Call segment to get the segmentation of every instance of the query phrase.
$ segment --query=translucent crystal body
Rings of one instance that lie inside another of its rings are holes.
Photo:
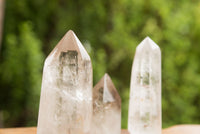
[[[90,134],[121,134],[121,99],[111,79],[108,74],[105,74],[103,78],[97,83],[93,89],[93,116],[91,132]]]
[[[69,30],[66,34],[61,40],[50,54],[45,61],[43,72],[43,76],[41,93],[39,113],[37,132],[37,134],[85,134],[89,132],[92,115],[92,67],[90,58],[86,51],[79,40],[76,36],[73,31]]]
[[[128,130],[130,134],[161,134],[161,55],[160,48],[148,37],[146,37],[138,46],[136,50],[134,61],[132,69],[131,80],[129,107],[128,124]]]

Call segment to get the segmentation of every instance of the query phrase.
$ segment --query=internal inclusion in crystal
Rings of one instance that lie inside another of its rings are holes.
[[[129,104],[129,108],[128,129],[130,133],[131,134],[161,134],[161,55],[159,47],[148,37],[147,37],[139,44],[136,50],[136,52],[132,69],[131,82],[131,87]]]
[[[59,81],[61,82],[60,85],[71,85],[75,84],[75,85],[77,84],[77,80],[76,77],[78,74],[78,53],[79,52],[70,50],[67,52],[61,52],[60,57],[59,55],[59,59],[60,67],[59,65],[60,75],[60,79]],[[66,81],[67,76],[66,72],[70,72],[66,70],[70,70],[71,74],[70,79],[71,80],[70,82],[68,78]]]
[[[76,36],[73,31],[69,31],[61,40],[47,58],[45,62],[43,73],[42,89],[41,94],[39,116],[38,121],[37,134],[59,134],[63,133],[68,134],[88,134],[90,129],[92,114],[92,67],[90,58],[83,46]]]

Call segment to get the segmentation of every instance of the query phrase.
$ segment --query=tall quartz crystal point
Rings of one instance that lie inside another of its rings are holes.
[[[86,51],[79,40],[76,36],[73,31],[69,30],[66,34],[61,40],[50,54],[45,61],[43,72],[43,76],[41,93],[39,113],[37,132],[37,134],[86,134],[89,132],[92,115],[92,67],[90,58]]]
[[[97,83],[93,89],[93,121],[92,125],[91,132],[90,134],[120,134],[121,132],[121,99],[111,79],[108,74],[105,74],[103,78]]]
[[[137,47],[136,51],[133,65],[132,70],[131,81],[129,106],[128,125],[128,130],[130,134],[161,134],[161,125],[162,127],[161,120],[161,52],[159,46],[155,43],[148,37],[146,37]]]

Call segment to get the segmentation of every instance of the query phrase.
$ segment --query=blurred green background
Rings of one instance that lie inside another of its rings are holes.
[[[24,0],[5,0],[3,31],[0,55],[0,121],[1,127],[11,127],[36,126],[41,85],[42,69],[44,60],[64,34],[70,29],[74,31],[84,45],[91,57],[94,71],[94,83],[95,85],[105,72],[109,73],[122,98],[122,128],[127,128],[127,123],[128,105],[131,68],[136,47],[146,36],[151,37],[160,47],[162,51],[162,117],[163,127],[167,127],[176,124],[189,123],[191,124],[200,123],[200,21],[200,0],[178,0],[114,0]]]

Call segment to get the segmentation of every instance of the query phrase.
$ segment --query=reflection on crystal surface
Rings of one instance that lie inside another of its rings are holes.
[[[129,105],[129,106],[128,129],[130,133],[131,134],[161,134],[161,55],[160,48],[148,37],[147,37],[139,44],[136,50],[136,52],[132,69],[131,82],[131,87]]]
[[[43,72],[42,88],[41,92],[40,105],[37,134],[85,134],[89,132],[92,115],[92,70],[91,61],[89,56],[76,36],[73,31],[69,31],[61,40],[48,57],[45,61]]]
[[[93,89],[93,119],[92,126],[90,134],[120,134],[121,132],[121,99],[113,83],[108,74],[105,74],[103,78],[97,83]]]

